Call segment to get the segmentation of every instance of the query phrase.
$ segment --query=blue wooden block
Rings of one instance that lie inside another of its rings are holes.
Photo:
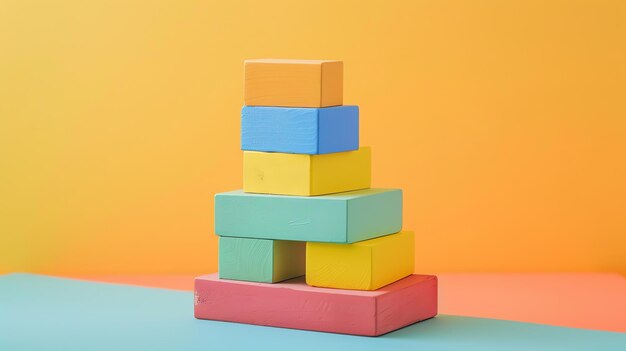
[[[321,242],[352,243],[398,232],[402,229],[402,191],[398,189],[367,189],[313,197],[308,197],[246,193],[240,190],[216,194],[215,199],[215,233],[221,236],[300,241]]]
[[[321,108],[296,108],[244,106],[242,110],[241,125],[241,150],[307,154],[322,154],[346,151],[357,150],[359,146],[359,113],[358,106],[340,106]]]

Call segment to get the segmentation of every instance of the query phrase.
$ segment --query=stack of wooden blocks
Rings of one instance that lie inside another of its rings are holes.
[[[243,189],[215,195],[215,232],[219,237],[219,273],[195,278],[195,318],[350,334],[376,336],[437,315],[437,280],[435,276],[413,274],[415,252],[414,233],[402,230],[402,190],[371,188],[371,153],[369,147],[359,147],[359,107],[343,105],[343,63],[339,61],[295,60],[247,60],[245,64],[245,103],[241,117],[241,144],[244,151]]]

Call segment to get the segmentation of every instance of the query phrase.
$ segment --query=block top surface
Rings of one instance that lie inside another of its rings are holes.
[[[337,111],[342,112],[350,112],[354,111],[359,112],[359,105],[341,105],[337,106],[315,107],[297,107],[289,106],[291,107],[271,106],[253,106],[243,105],[241,110],[242,112],[242,116],[258,113],[270,113],[273,115],[279,114],[284,115],[296,114],[304,112],[313,112],[320,113]]]
[[[196,284],[201,281],[231,284],[237,284],[251,286],[255,286],[273,289],[282,289],[286,288],[294,290],[309,292],[317,292],[329,294],[346,295],[355,295],[367,297],[375,297],[403,289],[409,286],[438,279],[433,275],[423,275],[413,274],[377,290],[368,291],[364,290],[350,290],[327,288],[314,287],[306,284],[304,276],[291,279],[278,283],[272,284],[242,281],[219,279],[218,273],[216,273],[200,276],[195,278]]]
[[[339,62],[343,62],[339,60],[317,60],[295,59],[275,59],[267,58],[265,59],[252,59],[244,60],[244,64],[252,63],[275,64],[302,64],[319,65],[324,63]]]
[[[342,201],[389,192],[401,192],[401,189],[381,188],[372,188],[368,189],[365,189],[331,194],[306,197],[287,195],[261,194],[255,193],[245,193],[242,189],[225,192],[215,194],[215,197],[224,196],[233,196],[273,198],[282,198],[310,200],[340,200]]]
[[[413,235],[413,231],[401,231],[401,232],[390,234],[375,238],[361,241],[350,244],[356,246],[368,247],[372,247],[392,241],[398,239],[400,235],[403,237]]]

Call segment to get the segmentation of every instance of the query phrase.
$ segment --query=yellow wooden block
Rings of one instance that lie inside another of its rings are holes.
[[[327,60],[296,60],[274,59],[245,60],[245,78],[244,95],[245,105],[252,106],[316,107],[322,107],[342,105],[343,99],[343,62]]]
[[[368,188],[371,183],[371,151],[369,147],[363,147],[355,151],[313,155],[303,154],[273,153],[249,151],[244,151],[243,174],[243,188],[244,192],[271,194],[308,196],[328,194]]]
[[[367,290],[375,290],[412,274],[414,269],[414,233],[409,231],[403,231],[398,233],[350,244],[342,244],[307,242],[306,253],[306,283],[312,286],[344,289]]]

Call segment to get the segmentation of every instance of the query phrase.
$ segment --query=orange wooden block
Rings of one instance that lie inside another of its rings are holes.
[[[314,107],[324,107],[342,105],[343,101],[343,61],[321,60],[296,60],[274,59],[245,60],[245,77],[244,96],[245,106]]]

